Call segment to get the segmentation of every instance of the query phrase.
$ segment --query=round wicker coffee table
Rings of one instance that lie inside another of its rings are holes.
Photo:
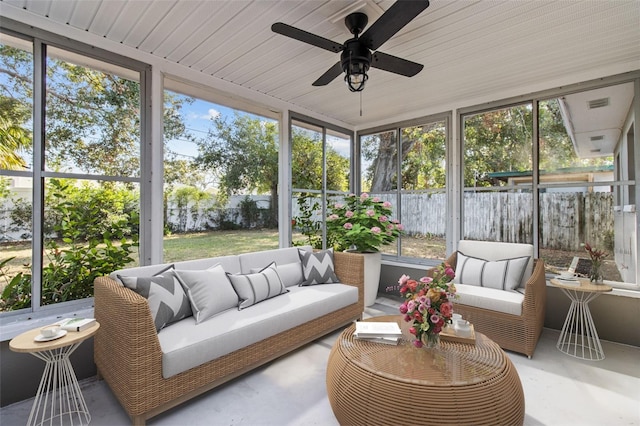
[[[476,345],[442,341],[437,349],[414,348],[408,330],[410,325],[404,322],[400,316],[385,316],[368,319],[372,321],[397,321],[403,330],[403,338],[397,346],[358,340],[353,337],[355,326],[348,327],[336,341],[330,354],[327,369],[327,383],[328,397],[335,415],[341,425],[416,425],[420,424],[457,425],[523,425],[525,409],[523,389],[517,371],[502,349],[494,342],[480,333],[476,333]]]

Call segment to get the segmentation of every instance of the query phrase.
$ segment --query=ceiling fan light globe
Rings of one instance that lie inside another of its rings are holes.
[[[366,81],[368,80],[368,76],[365,72],[361,74],[347,74],[345,77],[345,81],[348,87],[351,92],[358,92],[363,90],[365,86]]]

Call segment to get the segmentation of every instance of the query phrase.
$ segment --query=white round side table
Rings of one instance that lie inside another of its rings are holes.
[[[561,352],[574,357],[586,360],[603,360],[605,357],[588,304],[603,293],[612,291],[612,287],[602,284],[593,284],[587,279],[579,279],[575,284],[552,278],[550,282],[552,286],[560,288],[571,300],[571,304],[556,346]]]
[[[65,421],[70,424],[89,424],[91,417],[85,401],[80,389],[76,375],[69,358],[70,354],[75,351],[83,341],[95,334],[99,328],[97,321],[94,325],[83,331],[79,332],[70,331],[63,337],[54,340],[39,342],[34,340],[40,333],[40,328],[25,332],[10,341],[10,349],[15,352],[29,353],[34,356],[45,361],[46,365],[40,382],[28,420],[26,425],[61,424]]]

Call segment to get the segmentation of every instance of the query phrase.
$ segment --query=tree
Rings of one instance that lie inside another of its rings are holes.
[[[277,217],[278,153],[278,123],[236,112],[231,122],[220,114],[213,119],[213,125],[206,139],[198,141],[199,153],[195,161],[200,166],[216,174],[218,179],[219,198],[223,199],[231,195],[247,191],[256,191],[260,193],[269,193],[271,197],[270,209],[272,225]]]
[[[464,123],[464,186],[497,186],[505,184],[497,178],[493,178],[488,175],[493,172],[516,171],[531,171],[532,165],[532,116],[530,103],[505,109],[497,110],[466,117]]]
[[[32,106],[31,100],[32,92],[32,73],[25,70],[25,63],[31,63],[32,56],[29,52],[9,46],[0,44],[0,169],[21,169],[27,166],[27,162],[23,156],[32,145],[32,135],[30,122]]]
[[[28,121],[31,117],[31,112],[24,103],[22,103],[16,99],[10,98],[0,94],[0,169],[23,169],[27,167],[27,163],[21,153],[27,151],[32,144],[32,136],[31,132],[28,128]]]
[[[292,133],[292,184],[293,188],[321,190],[323,177],[322,171],[323,161],[323,141],[318,133],[310,132],[300,128],[294,127]],[[327,189],[345,192],[349,190],[349,169],[350,159],[341,155],[332,147],[328,145],[325,150],[326,160],[326,183]]]
[[[405,128],[401,130],[402,139],[400,144],[402,163],[401,189],[425,189],[431,187],[443,187],[445,180],[445,171],[443,161],[446,147],[444,129],[440,121],[426,125]],[[370,166],[365,171],[365,180],[370,182],[369,192],[378,193],[396,189],[398,184],[397,167],[397,139],[395,131],[388,131],[365,137],[362,143],[362,155],[365,162],[370,162]]]
[[[134,176],[140,173],[140,84],[136,81],[66,61],[50,55],[47,60],[45,159],[47,170],[80,169],[89,173],[114,176]],[[19,155],[19,151],[30,145],[31,131],[28,121],[32,110],[33,82],[33,57],[29,52],[6,45],[0,45],[0,138],[5,142],[3,129],[10,129],[11,144],[3,143],[2,148],[7,148],[13,156]],[[186,132],[180,115],[175,113],[188,98],[180,97],[169,97],[165,101],[164,132],[165,139],[169,140]],[[0,162],[9,158],[0,150]]]
[[[445,157],[446,153],[446,134],[443,122],[436,122],[423,126],[419,126],[402,129],[402,145],[409,145],[409,150],[403,149],[404,154],[401,165],[401,181],[403,190],[417,190],[433,188],[444,188],[446,183]]]

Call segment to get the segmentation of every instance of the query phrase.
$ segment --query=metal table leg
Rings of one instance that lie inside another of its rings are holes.
[[[587,360],[603,360],[605,357],[588,304],[593,300],[597,298],[601,293],[591,292],[586,292],[561,288],[561,290],[571,299],[571,305],[568,312],[558,341],[556,346],[559,350],[568,355]]]
[[[34,401],[27,425],[62,424],[83,425],[90,423],[91,417],[78,383],[77,377],[68,356],[83,342],[79,342],[74,344],[57,349],[31,353],[45,362],[45,368]]]

